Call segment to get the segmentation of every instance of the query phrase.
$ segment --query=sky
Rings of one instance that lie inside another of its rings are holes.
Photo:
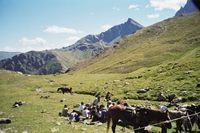
[[[133,19],[142,25],[146,27],[163,20],[174,16],[177,10],[186,3],[187,0],[0,0],[0,51],[19,52],[25,52],[33,50],[39,51],[48,49],[52,49],[65,47],[70,45],[74,43],[81,38],[89,34],[98,34],[108,29],[113,26],[126,22],[129,17]]]

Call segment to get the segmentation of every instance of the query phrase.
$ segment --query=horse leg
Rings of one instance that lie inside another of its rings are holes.
[[[138,130],[138,133],[148,133],[147,129],[146,131],[145,128],[142,128]]]
[[[112,126],[112,132],[115,133],[116,123],[113,123]]]
[[[179,119],[177,122],[176,120],[176,133],[180,133],[179,132],[181,133],[182,131],[182,123]]]
[[[161,129],[161,133],[167,133],[167,128],[163,126]]]

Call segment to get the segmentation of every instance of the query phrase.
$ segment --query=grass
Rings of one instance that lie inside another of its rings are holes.
[[[71,132],[71,131],[79,133],[83,132],[92,133],[98,133],[104,132],[106,128],[106,123],[100,126],[94,125],[93,126],[80,123],[74,123],[71,125],[66,121],[58,117],[58,113],[62,108],[64,104],[67,104],[72,111],[75,105],[79,104],[82,100],[86,103],[90,103],[95,98],[91,95],[99,90],[103,96],[108,90],[114,93],[114,99],[120,99],[125,97],[130,98],[126,101],[131,105],[139,104],[156,107],[165,103],[154,101],[150,101],[156,98],[152,95],[158,91],[163,91],[162,88],[157,88],[153,89],[146,94],[142,95],[137,95],[136,90],[142,86],[151,86],[151,81],[147,78],[148,76],[151,80],[155,79],[153,71],[157,71],[157,67],[153,67],[150,72],[144,68],[132,73],[126,74],[76,74],[70,75],[64,74],[53,76],[55,75],[35,75],[29,76],[23,75],[13,72],[1,70],[0,73],[1,77],[0,78],[0,108],[1,106],[0,112],[4,112],[0,117],[8,117],[12,119],[12,123],[7,125],[0,125],[0,130],[7,130],[7,132],[15,132],[16,129],[19,132],[25,131],[32,132],[50,132],[54,129],[59,129],[58,133],[59,132]],[[57,87],[63,86],[61,84],[66,84],[73,87],[73,88],[76,93],[73,95],[66,94],[56,93]],[[18,108],[12,108],[13,103],[19,100],[27,102],[22,106]],[[37,95],[35,89],[39,87],[43,88],[43,93]],[[194,93],[192,88],[190,92],[189,88],[187,92],[199,98],[199,94]],[[143,77],[138,79],[126,79],[137,75],[143,75]],[[40,95],[50,95],[50,99],[40,99]],[[67,100],[63,103],[58,102],[63,98]],[[199,99],[191,102],[194,103],[199,104]],[[119,127],[117,129],[119,133],[122,128]],[[159,129],[157,128],[151,130],[158,131]],[[170,93],[174,93],[172,88]],[[144,100],[140,100],[142,96]],[[41,113],[42,111],[46,111],[45,113]],[[150,100],[146,99],[144,98],[150,98]],[[125,131],[130,132],[128,129]],[[102,103],[104,103],[102,97]],[[58,122],[61,125],[57,125]],[[144,83],[144,81],[148,81]]]

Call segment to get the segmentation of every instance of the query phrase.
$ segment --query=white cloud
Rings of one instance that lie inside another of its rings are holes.
[[[69,45],[73,44],[81,38],[77,36],[70,36],[65,39],[65,40],[67,43]]]
[[[106,24],[104,25],[102,25],[101,28],[102,29],[106,31],[107,30],[111,28],[112,26],[113,25]]]
[[[149,18],[158,18],[160,15],[156,13],[154,14],[150,14],[146,16]]]
[[[42,45],[46,44],[47,41],[45,39],[38,37],[37,37],[33,39],[29,39],[26,37],[22,37],[19,41],[21,44],[26,45]]]
[[[43,31],[45,32],[55,34],[62,33],[75,34],[79,34],[83,32],[81,31],[80,31],[70,28],[65,27],[61,27],[54,25],[50,26],[49,26]]]
[[[120,8],[116,7],[112,7],[112,10],[116,11],[120,11]]]
[[[179,9],[181,9],[179,8],[185,4],[187,0],[150,0],[150,6],[154,8],[156,10],[171,9],[177,11]]]
[[[15,50],[17,49],[13,49],[15,48],[8,46],[4,46],[6,47],[2,47],[0,51],[15,52],[19,52]]]
[[[138,10],[139,8],[138,7],[140,6],[133,4],[132,4],[128,6],[129,11],[130,9],[134,9]]]
[[[31,39],[30,39],[26,37],[22,37],[19,41],[19,47],[18,45],[15,49],[15,51],[25,52],[33,50],[38,51],[44,50],[46,49],[50,49],[51,47],[50,48],[48,43],[47,45],[47,41],[45,39],[38,37]]]

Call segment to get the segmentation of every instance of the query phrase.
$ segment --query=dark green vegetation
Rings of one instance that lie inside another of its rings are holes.
[[[46,75],[23,75],[13,72],[0,70],[0,113],[0,117],[11,117],[12,123],[8,125],[0,125],[0,129],[9,132],[13,132],[16,130],[19,132],[25,131],[32,132],[51,132],[51,128],[59,129],[59,132],[85,132],[89,133],[98,132],[105,132],[105,123],[101,126],[90,126],[78,123],[69,124],[58,117],[58,113],[66,103],[71,109],[82,101],[89,104],[93,98],[93,93],[100,92],[103,96],[108,91],[114,94],[113,100],[118,100],[123,98],[128,99],[129,104],[139,104],[155,106],[166,104],[157,101],[159,92],[165,95],[174,94],[182,100],[180,104],[191,103],[200,104],[200,88],[196,86],[200,81],[200,18],[198,13],[191,14],[169,19],[141,30],[132,35],[124,38],[106,53],[87,63],[80,64],[77,70],[68,74]],[[73,95],[56,93],[56,89],[64,85],[71,86],[75,94]],[[12,108],[12,104],[17,100],[26,101],[24,105],[18,108]],[[149,88],[149,92],[137,94],[137,91],[143,88]],[[35,93],[38,87],[43,88],[43,92],[39,94]],[[40,95],[49,95],[50,99],[40,99]],[[59,102],[63,98],[67,99],[63,103]],[[153,128],[153,132],[158,132],[158,128]],[[175,131],[173,128],[170,132]],[[60,58],[64,58],[62,55]]]

